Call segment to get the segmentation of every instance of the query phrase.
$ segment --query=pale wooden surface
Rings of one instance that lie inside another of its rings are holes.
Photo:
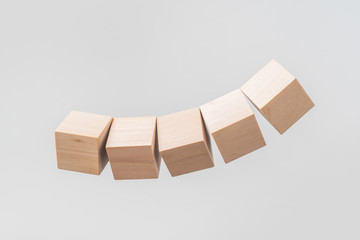
[[[195,108],[163,116],[158,118],[158,131],[159,147],[160,153],[164,161],[172,176],[175,176],[192,172],[215,166],[214,165],[212,157],[210,142],[205,127],[204,128],[202,117],[199,108]]]
[[[206,124],[211,133],[218,131],[247,117],[254,115],[242,92],[238,89],[205,104],[200,107],[203,116]]]
[[[106,146],[106,148],[109,158],[114,178],[115,180],[124,179],[141,179],[158,178],[160,163],[160,156],[158,150],[156,135],[157,135],[156,126],[156,117],[139,117],[135,118],[115,118],[113,121]]]
[[[156,124],[156,117],[135,117],[131,118],[114,118],[111,129],[107,143],[107,147],[116,147],[139,146],[150,146],[154,140],[154,135]]]
[[[252,111],[241,90],[236,90],[232,92],[216,99],[200,107],[204,120],[206,126],[213,137],[225,162],[227,163],[266,145],[258,124]]]
[[[277,129],[281,135],[314,106],[312,101],[302,87],[296,78],[283,67],[276,60],[272,60],[267,64],[240,88],[244,93],[254,104],[271,124]]]
[[[201,117],[200,112],[198,108],[187,110],[180,112],[164,116],[158,117],[159,137],[159,147],[160,151],[171,149],[195,142],[202,141],[204,137],[202,129]]]
[[[55,135],[58,167],[60,169],[68,170],[99,175],[108,162],[108,159],[105,150],[105,144],[112,120],[112,117],[108,116],[72,111],[63,121],[55,131]]]
[[[56,130],[58,132],[67,133],[77,135],[85,136],[87,137],[98,138],[104,130],[104,126],[106,126],[112,118],[112,117],[101,115],[89,113],[80,112],[76,111],[72,111],[63,121]]]

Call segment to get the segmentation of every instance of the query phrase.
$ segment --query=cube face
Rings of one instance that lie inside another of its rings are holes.
[[[202,117],[199,108],[192,109],[164,116],[158,118],[158,131],[159,147],[160,153],[171,175],[176,176],[212,167],[214,166],[210,144],[205,127],[204,128]]]
[[[204,141],[199,142],[172,149],[161,152],[161,156],[162,156],[171,175],[172,176],[176,176],[213,167],[214,165],[209,149]]]
[[[242,120],[219,131],[213,133],[214,139],[225,162],[228,163],[243,156],[256,150],[266,145],[265,141],[259,127],[254,115],[252,115]]]
[[[65,133],[82,136],[94,138],[99,138],[107,128],[108,128],[112,121],[112,117],[96,114],[80,112],[76,111],[72,111],[63,121],[56,130],[56,132],[60,132]]]
[[[156,130],[156,123],[157,119],[154,115],[149,117],[143,117],[121,118],[115,118],[113,121],[110,133],[107,142],[106,147],[122,147],[145,146],[150,146],[155,144]]]
[[[156,154],[154,154],[154,149],[150,146],[139,146],[135,147],[130,147],[108,148],[107,150],[110,160],[110,164],[112,169],[113,175],[115,180],[136,179],[149,179],[158,178],[159,173],[159,169],[160,159],[156,157]]]
[[[118,118],[114,119],[109,135],[106,147],[110,162],[114,178],[115,180],[128,179],[143,179],[158,178],[160,163],[160,156],[158,152],[156,125],[156,117],[143,117],[139,118]]]
[[[112,121],[112,117],[78,112],[71,112],[58,127],[55,132],[56,147],[58,168],[61,169],[86,173],[99,175],[108,162],[108,159],[105,150],[105,144],[108,132]]]
[[[158,122],[157,127],[158,127],[159,145],[160,152],[162,151],[179,147],[195,142],[204,141],[205,138],[204,133],[204,129],[202,120],[199,108],[195,108],[179,112],[164,116],[158,118]]]
[[[82,136],[56,132],[55,134],[56,136],[57,154],[58,166],[59,169],[68,170],[86,173],[95,174],[99,174],[100,164],[98,160],[99,158],[99,153],[97,147],[97,140],[92,138],[84,137]]]
[[[227,163],[266,145],[258,124],[254,115],[241,90],[237,90],[214,100],[200,107],[206,125],[213,137],[226,164]]]
[[[295,79],[282,91],[266,105],[260,110],[268,120],[277,130],[281,135],[294,124],[298,120],[306,114],[314,105],[314,104],[311,100],[298,81]]]
[[[244,93],[254,104],[271,124],[277,129],[281,135],[314,106],[312,101],[301,86],[295,77],[291,74],[276,61],[272,60],[257,73],[246,83],[240,88]]]

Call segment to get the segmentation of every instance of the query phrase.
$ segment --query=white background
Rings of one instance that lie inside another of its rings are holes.
[[[359,102],[360,10],[359,1],[156,1],[12,1],[0,0],[0,11],[0,239],[281,239],[359,239],[360,211]],[[283,135],[279,135],[259,113],[255,112],[268,146],[225,165],[215,145],[213,149],[216,167],[210,169],[172,178],[163,162],[159,180],[113,181],[109,164],[100,176],[57,170],[54,137],[54,130],[71,110],[75,110],[121,117],[163,115],[198,106],[240,87],[273,57],[297,77],[316,105],[310,112]]]

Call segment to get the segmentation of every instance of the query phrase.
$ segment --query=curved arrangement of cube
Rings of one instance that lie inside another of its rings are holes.
[[[277,62],[273,59],[240,88],[199,107],[158,117],[115,118],[108,116],[72,111],[63,121],[56,130],[55,134],[58,168],[61,169],[99,175],[109,160],[114,179],[145,179],[158,178],[161,159],[163,159],[171,175],[176,176],[213,167],[214,165],[210,141],[211,134],[225,162],[228,163],[262,147],[266,144],[256,119],[246,99],[246,96],[281,135],[315,105],[313,103],[296,78]]]

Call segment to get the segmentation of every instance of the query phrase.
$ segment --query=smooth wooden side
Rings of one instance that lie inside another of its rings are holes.
[[[265,146],[266,144],[257,122],[254,115],[248,117],[239,121],[220,130],[215,132],[212,134],[222,156],[225,162],[228,163],[260,148]]]
[[[130,146],[128,147],[135,146],[147,146],[152,144],[154,136],[154,129],[156,128],[156,124],[157,118],[154,116],[147,117],[141,117],[119,118],[115,118],[112,124],[111,131],[107,143],[107,147],[116,147],[123,146],[121,147]]]
[[[282,66],[275,60],[272,60],[268,63],[242,86],[241,89],[250,100],[260,109],[264,107],[270,101],[284,89],[296,78],[290,73]]]
[[[210,168],[215,166],[214,165],[212,157],[208,147],[206,145],[205,141],[201,141],[199,142],[193,143],[172,149],[170,149],[160,152],[163,159],[172,177]]]
[[[171,175],[176,176],[204,169],[209,168],[214,166],[211,150],[211,147],[207,132],[205,128],[199,108],[192,109],[172,114],[158,118],[157,128],[158,126],[159,151]]]
[[[276,61],[272,60],[266,65],[247,82],[241,87],[242,91],[264,116],[277,130],[281,135],[309,111],[314,105],[312,101],[300,84],[297,79]]]
[[[205,104],[200,107],[201,112],[204,118],[205,124],[210,132],[211,133],[215,132],[224,128],[239,121],[240,120],[252,115],[253,113],[244,95],[240,89],[238,89],[227,94],[209,102]]]
[[[281,135],[292,126],[296,122],[308,112],[315,105],[299,83],[296,79],[291,83],[273,99],[260,110],[266,118],[277,130]]]
[[[160,165],[160,160],[157,143],[156,117],[142,117],[140,118],[118,118],[114,119],[107,142],[106,148],[109,158],[113,174],[115,180],[134,179],[145,179],[158,178]]]
[[[199,108],[194,108],[183,111],[159,117],[157,121],[159,141],[159,148],[160,152],[166,150],[186,145],[187,144],[205,140],[204,139],[202,124],[202,120]]]
[[[212,135],[221,154],[225,162],[225,164],[266,145],[258,124],[254,115],[245,97],[240,89],[239,89],[214,100],[200,107],[204,120],[206,126]]]
[[[56,131],[59,132],[77,135],[90,137],[94,138],[98,138],[102,134],[104,129],[108,124],[108,123],[112,121],[112,117],[103,115],[88,113],[76,111],[71,111],[61,123],[57,128]]]
[[[152,146],[138,146],[134,147],[116,147],[106,148],[110,159],[110,164],[112,169],[113,175],[115,180],[136,179],[147,179],[158,178],[159,171],[153,151]]]
[[[112,117],[100,115],[77,112],[73,111],[68,115],[55,131],[55,137],[57,157],[57,164],[59,169],[67,170],[99,175],[107,164],[108,160],[105,148],[106,139],[112,122]]]
[[[57,164],[59,169],[74,171],[92,174],[100,174],[98,152],[98,143],[96,138],[92,138],[76,135],[66,133],[56,132],[55,135],[56,142],[57,160]]]

